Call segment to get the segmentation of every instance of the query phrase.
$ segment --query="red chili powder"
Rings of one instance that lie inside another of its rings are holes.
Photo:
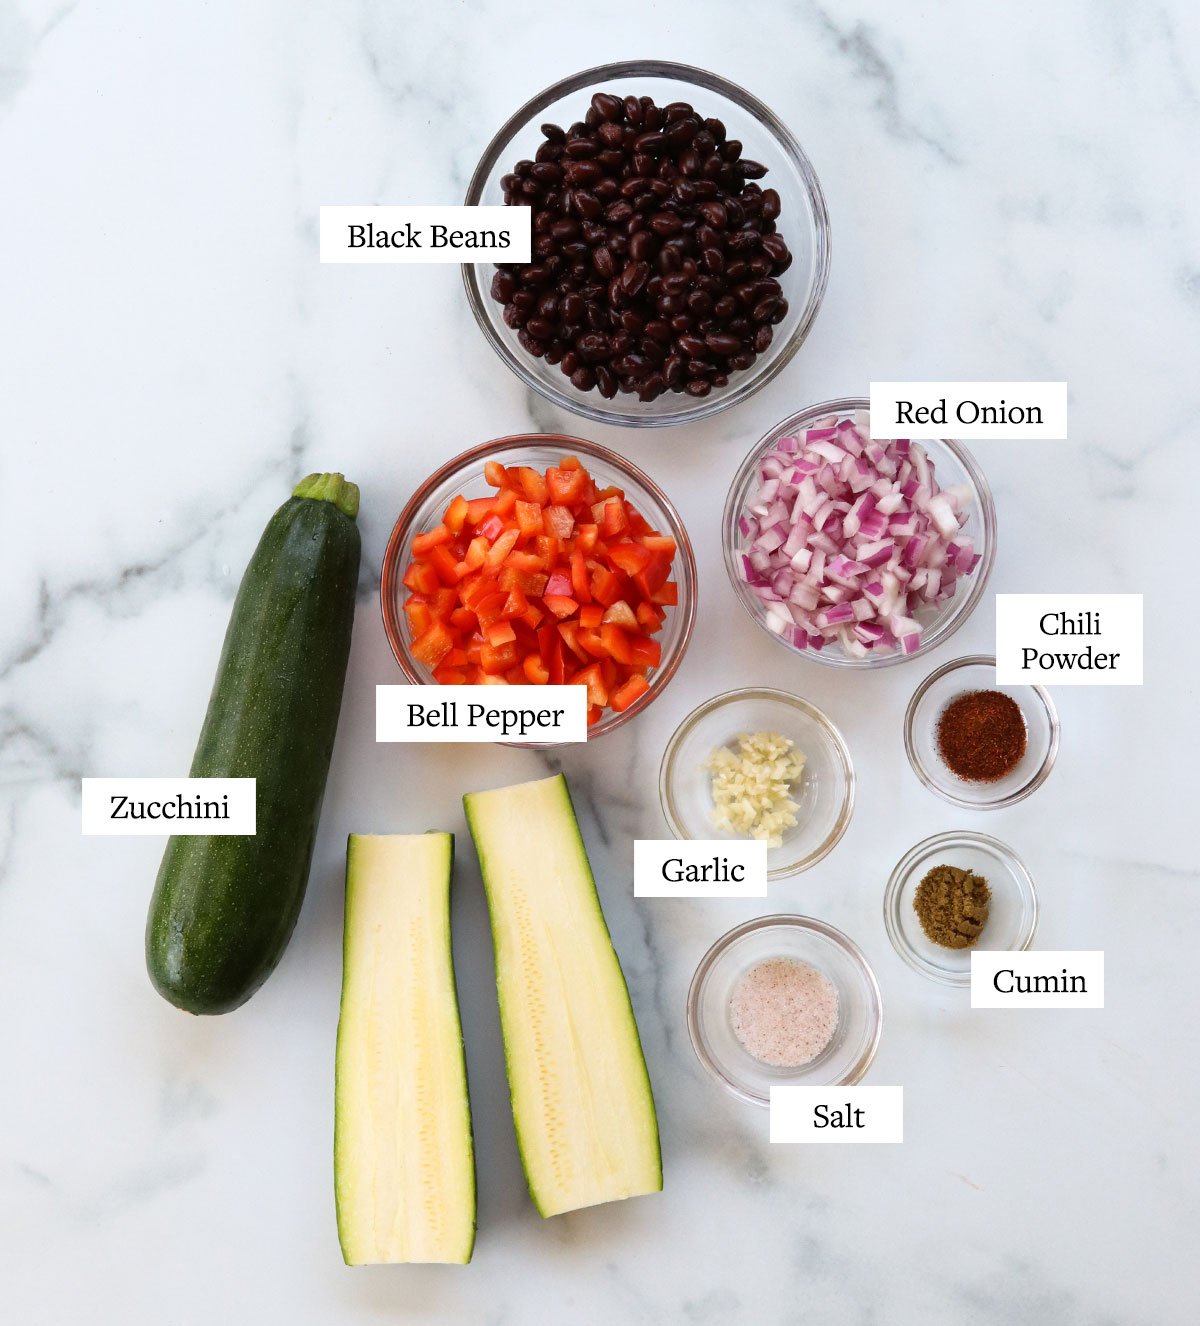
[[[958,694],[943,710],[937,721],[936,738],[939,755],[950,770],[964,780],[975,782],[995,782],[1007,775],[1019,764],[1025,753],[1027,742],[1026,726],[1020,706],[1009,696],[996,690],[976,690]]]

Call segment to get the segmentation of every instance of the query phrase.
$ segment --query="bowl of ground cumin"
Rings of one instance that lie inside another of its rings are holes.
[[[908,965],[928,978],[946,984],[969,985],[972,950],[1020,951],[1031,947],[1037,927],[1038,905],[1033,877],[1013,849],[996,838],[970,831],[953,831],[932,836],[915,845],[896,865],[885,888],[884,923],[895,950]]]
[[[1037,685],[997,685],[994,656],[975,655],[953,660],[932,672],[914,692],[904,718],[904,743],[909,762],[921,783],[949,803],[973,810],[994,809],[1015,804],[1032,794],[1047,779],[1056,760],[1060,739],[1059,719],[1048,691]]]

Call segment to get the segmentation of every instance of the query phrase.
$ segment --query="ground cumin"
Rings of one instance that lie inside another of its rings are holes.
[[[934,943],[946,948],[957,949],[973,947],[978,940],[987,922],[990,902],[990,890],[984,878],[970,871],[947,865],[937,865],[927,872],[918,885],[913,904],[925,935]]]
[[[961,693],[949,702],[938,718],[936,729],[937,748],[941,758],[952,772],[968,782],[995,782],[1011,772],[1024,757],[1027,741],[1026,725],[1020,706],[1009,695],[993,690],[976,690]]]

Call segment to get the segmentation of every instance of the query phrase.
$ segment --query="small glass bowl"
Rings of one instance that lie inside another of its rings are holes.
[[[649,690],[623,712],[608,710],[588,731],[589,741],[611,731],[647,708],[676,673],[691,638],[696,616],[697,572],[691,544],[679,514],[664,493],[643,471],[619,454],[590,441],[560,434],[522,434],[491,440],[461,454],[438,469],[414,493],[396,521],[383,558],[380,595],[385,632],[394,655],[409,683],[437,685],[430,670],[411,656],[412,633],[402,603],[407,594],[402,579],[411,560],[413,537],[436,526],[452,498],[460,493],[469,498],[485,496],[495,491],[485,480],[486,462],[496,459],[506,466],[528,466],[543,471],[567,455],[577,455],[600,486],[620,486],[639,513],[657,530],[671,536],[678,546],[670,577],[678,583],[679,605],[667,608],[664,626],[656,637],[662,644],[661,664],[648,676]]]
[[[702,1066],[727,1090],[748,1103],[767,1106],[772,1085],[840,1086],[857,1084],[864,1077],[876,1053],[883,1023],[882,997],[874,975],[860,949],[842,932],[820,920],[798,915],[769,915],[740,924],[717,940],[700,961],[688,992],[687,1021],[692,1045]],[[730,998],[740,977],[759,962],[775,958],[792,958],[820,970],[838,990],[838,1025],[826,1048],[810,1063],[794,1068],[779,1068],[760,1062],[744,1049],[732,1029],[729,1013]]]
[[[792,654],[823,664],[850,669],[882,668],[920,657],[944,643],[965,622],[983,597],[996,552],[996,513],[990,489],[973,456],[959,443],[952,440],[917,437],[935,465],[940,486],[965,485],[972,493],[963,533],[971,537],[980,559],[968,578],[960,578],[955,595],[933,611],[923,610],[918,616],[922,629],[921,645],[909,654],[897,649],[884,653],[871,650],[864,659],[850,657],[832,644],[820,650],[799,649],[768,627],[763,603],[743,580],[740,557],[746,543],[737,525],[758,481],[758,463],[779,438],[805,431],[825,417],[869,410],[869,399],[841,398],[814,405],[774,426],[746,455],[730,487],[722,518],[722,543],[727,573],[741,604],[760,627]]]
[[[845,833],[854,807],[855,777],[848,748],[838,729],[821,710],[799,697],[771,688],[744,688],[719,695],[699,706],[685,718],[668,742],[660,768],[659,791],[663,813],[674,836],[680,839],[734,839],[738,836],[717,830],[708,819],[712,804],[710,776],[703,766],[706,759],[718,746],[733,745],[740,734],[771,730],[791,739],[806,759],[799,787],[792,792],[798,804],[798,823],[784,834],[782,846],[768,850],[768,879],[776,880],[802,872],[826,857]]]
[[[1013,805],[1033,793],[1048,777],[1054,765],[1060,742],[1060,724],[1049,692],[1037,685],[1003,685],[996,683],[994,656],[961,657],[938,668],[923,681],[911,698],[904,719],[904,746],[914,773],[927,788],[954,805],[976,810],[993,809]],[[1009,696],[1019,705],[1026,726],[1027,742],[1024,755],[1012,772],[993,782],[978,782],[961,779],[943,762],[937,747],[937,725],[944,708],[961,693],[990,689]]]
[[[952,831],[930,837],[915,845],[894,868],[884,894],[884,916],[887,933],[898,954],[916,971],[943,984],[966,985],[970,983],[971,949],[948,949],[934,943],[925,936],[913,904],[917,887],[928,870],[943,864],[973,871],[986,879],[991,895],[988,919],[976,947],[988,951],[1022,951],[1031,947],[1037,927],[1038,905],[1033,879],[1013,850],[993,837],[971,831]]]
[[[538,126],[547,121],[566,126],[582,118],[594,93],[601,91],[651,96],[661,105],[687,99],[705,116],[723,119],[731,137],[744,142],[745,156],[769,167],[762,185],[776,189],[782,201],[778,227],[793,255],[793,262],[779,278],[789,305],[788,315],[774,329],[772,345],[747,369],[732,376],[729,385],[702,399],[667,391],[650,403],[622,393],[607,401],[595,391],[579,392],[556,366],[527,354],[502,318],[502,306],[490,297],[493,264],[463,264],[463,277],[472,313],[494,350],[525,385],[566,410],[594,421],[633,426],[671,426],[708,417],[749,397],[782,371],[807,336],[821,304],[829,271],[829,222],[825,201],[814,169],[798,142],[772,111],[751,94],[715,74],[681,64],[651,60],[633,60],[590,68],[553,84],[516,111],[488,144],[467,188],[466,205],[503,205],[500,181],[520,159],[532,159],[542,139]]]

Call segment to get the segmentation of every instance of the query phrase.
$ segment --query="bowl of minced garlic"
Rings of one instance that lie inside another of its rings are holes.
[[[667,744],[660,773],[660,795],[664,814],[676,838],[752,840],[768,844],[768,878],[780,878],[807,869],[829,853],[844,833],[854,806],[854,776],[849,754],[840,733],[826,715],[801,697],[766,688],[745,688],[714,697],[687,716]]]

